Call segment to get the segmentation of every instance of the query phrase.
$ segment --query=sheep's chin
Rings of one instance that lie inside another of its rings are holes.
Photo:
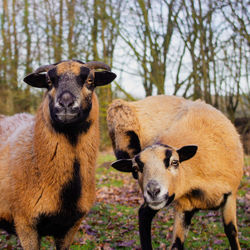
[[[148,203],[148,205],[151,209],[155,210],[159,210],[165,207],[166,203],[166,201],[164,201],[158,204],[156,203]]]

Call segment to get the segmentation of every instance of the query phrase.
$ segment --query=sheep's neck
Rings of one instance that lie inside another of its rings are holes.
[[[70,140],[62,133],[56,133],[50,122],[49,117],[48,111],[45,112],[42,104],[38,111],[35,119],[34,140],[34,152],[38,161],[42,163],[42,165],[47,165],[51,167],[59,163],[61,164],[68,165],[72,167],[72,163],[76,160],[80,161],[83,156],[82,156],[81,152],[85,150],[82,148],[88,145],[87,140],[89,136],[88,133],[83,132],[83,133],[79,135],[77,144],[72,144]],[[84,141],[86,143],[81,143]]]
[[[185,166],[182,164],[180,167],[177,178],[176,177],[175,186],[176,194],[175,194],[176,199],[177,199],[181,197],[187,193],[191,187],[195,186],[195,182],[193,179],[189,179],[191,178],[189,177],[194,175],[190,172],[194,172],[193,171],[191,167]]]

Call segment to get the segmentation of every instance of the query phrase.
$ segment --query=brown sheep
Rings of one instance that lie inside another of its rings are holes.
[[[120,171],[131,172],[137,172],[140,186],[144,197],[145,202],[141,207],[139,211],[139,226],[142,249],[152,249],[151,242],[151,234],[150,230],[153,217],[160,209],[170,204],[174,204],[175,214],[175,219],[173,237],[171,248],[183,249],[184,245],[184,240],[193,215],[197,210],[217,209],[221,208],[225,232],[227,236],[232,249],[240,249],[239,241],[237,236],[238,232],[236,222],[236,201],[237,191],[243,172],[243,151],[239,136],[231,122],[219,111],[209,105],[199,101],[200,102],[187,102],[181,112],[177,113],[178,118],[156,139],[154,144],[145,148],[144,150],[131,159],[122,159],[113,163],[112,166]]]
[[[80,61],[70,60],[38,68],[35,72],[25,77],[23,81],[35,87],[47,88],[44,98],[35,116],[24,114],[18,114],[11,117],[6,117],[0,120],[0,228],[15,234],[19,237],[22,247],[26,250],[40,249],[40,240],[42,236],[49,235],[54,236],[57,249],[68,249],[72,242],[73,238],[79,227],[83,217],[90,209],[95,199],[95,165],[99,143],[99,110],[97,97],[94,91],[95,87],[110,83],[116,76],[106,64],[98,62],[90,62],[85,64]],[[106,71],[94,71],[98,68],[106,69]]]

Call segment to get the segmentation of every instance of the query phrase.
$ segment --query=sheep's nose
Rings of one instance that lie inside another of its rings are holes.
[[[155,180],[150,181],[147,185],[147,192],[150,197],[151,195],[151,198],[156,198],[157,196],[160,192],[161,191],[160,186]]]
[[[68,92],[66,92],[62,94],[59,99],[58,102],[61,107],[66,108],[72,107],[74,103],[74,98],[72,94]]]

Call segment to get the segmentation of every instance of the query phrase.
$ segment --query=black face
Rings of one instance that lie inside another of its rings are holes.
[[[92,103],[91,101],[92,97],[92,90],[85,85],[87,85],[86,81],[89,74],[89,68],[82,67],[80,75],[76,76],[75,74],[69,72],[59,75],[56,72],[56,68],[49,71],[48,74],[48,80],[50,83],[52,91],[49,92],[49,107],[52,121],[59,126],[60,125],[68,125],[84,121],[88,115],[91,109]]]
[[[116,74],[110,71],[109,66],[101,62],[92,62],[84,63],[78,60],[68,60],[49,65],[44,65],[40,67],[32,73],[28,75],[24,78],[24,82],[33,87],[40,88],[48,88],[49,108],[52,125],[57,131],[66,134],[76,134],[83,130],[87,130],[91,123],[88,118],[92,105],[92,95],[95,87],[105,85],[111,83],[116,78]],[[104,71],[96,71],[96,69],[108,69]]]

